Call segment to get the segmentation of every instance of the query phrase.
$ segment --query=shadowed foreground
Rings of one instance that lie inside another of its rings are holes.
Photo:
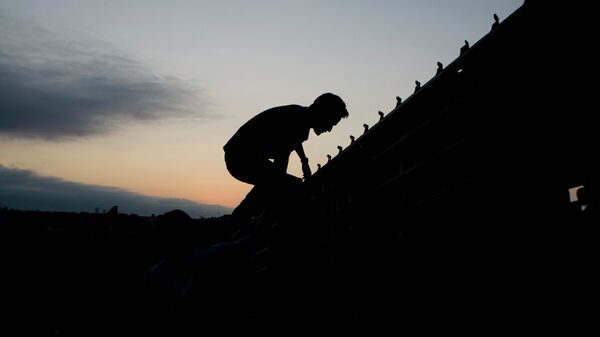
[[[153,335],[279,336],[328,334],[364,336],[421,332],[561,332],[569,334],[592,327],[592,308],[597,301],[597,214],[599,171],[596,155],[600,132],[593,111],[596,86],[582,84],[592,76],[592,61],[586,7],[540,1],[528,1],[471,47],[465,43],[458,58],[424,84],[418,83],[414,94],[398,104],[344,148],[291,195],[276,199],[262,216],[247,228],[231,226],[228,218],[193,220],[173,231],[160,230],[161,219],[120,215],[56,214],[3,210],[0,215],[9,253],[9,312],[21,322],[18,330],[35,334],[98,335],[126,332]],[[143,275],[167,253],[175,257],[156,275],[171,275],[166,288],[150,296],[144,291]],[[187,257],[203,266],[190,275]],[[188,246],[210,249],[187,252]],[[573,198],[574,190],[583,186],[578,198]]]
[[[114,213],[110,214],[31,212],[2,209],[0,213],[0,223],[3,229],[3,246],[8,255],[3,300],[10,318],[9,323],[23,335],[63,335],[67,336],[96,335],[114,335],[128,332],[137,334],[141,332],[152,334],[177,328],[178,318],[168,316],[169,310],[161,308],[162,317],[156,316],[158,303],[144,293],[143,277],[150,267],[158,262],[165,255],[165,232],[160,226],[160,217],[144,217]],[[200,248],[223,240],[233,232],[228,226],[228,215],[223,217],[192,220],[192,225],[187,233],[193,238],[190,244]],[[198,303],[199,308],[207,303]]]

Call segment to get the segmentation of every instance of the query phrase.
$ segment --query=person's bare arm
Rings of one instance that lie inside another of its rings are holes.
[[[282,172],[286,173],[287,171],[288,164],[289,160],[289,152],[287,155],[283,155],[279,156],[274,159],[274,165],[276,169]]]
[[[295,149],[296,152],[302,164],[302,170],[304,175],[304,179],[305,179],[309,178],[312,174],[310,167],[308,163],[308,159],[305,154],[302,144],[301,142]]]

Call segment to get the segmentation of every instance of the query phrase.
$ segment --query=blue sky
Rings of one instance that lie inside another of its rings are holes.
[[[325,162],[327,153],[337,153],[336,146],[349,144],[349,134],[361,134],[363,123],[371,124],[378,120],[377,110],[388,112],[395,106],[395,96],[407,97],[413,92],[415,79],[425,84],[434,74],[437,60],[446,65],[457,57],[464,40],[474,43],[490,30],[494,12],[503,20],[522,4],[522,0],[393,1],[133,1],[0,0],[0,76],[4,78],[0,95],[0,164],[4,170],[12,170],[89,186],[108,186],[132,193],[189,200],[199,203],[235,206],[251,187],[229,176],[223,162],[222,146],[243,123],[257,113],[272,106],[291,104],[309,105],[322,92],[335,92],[346,101],[350,115],[329,134],[311,137],[304,145],[312,165]],[[288,172],[301,176],[300,166],[293,154]],[[10,195],[5,194],[4,205],[10,205]]]

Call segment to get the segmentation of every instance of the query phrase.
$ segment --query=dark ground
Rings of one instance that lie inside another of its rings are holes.
[[[135,215],[40,212],[0,209],[0,225],[4,233],[2,243],[7,268],[2,272],[5,285],[2,303],[11,334],[24,335],[80,336],[113,335],[129,332],[135,334],[158,334],[157,316],[151,312],[151,306],[142,290],[143,276],[147,270],[162,258],[164,234],[160,231],[158,217],[144,217]],[[202,248],[226,238],[233,230],[229,225],[228,215],[218,218],[193,219],[193,240],[196,247]],[[169,329],[169,322],[163,323],[161,329]]]

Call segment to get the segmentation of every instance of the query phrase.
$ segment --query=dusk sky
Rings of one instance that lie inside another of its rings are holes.
[[[39,192],[90,197],[102,194],[104,198],[80,206],[110,208],[106,190],[115,204],[129,200],[181,200],[187,206],[194,203],[235,207],[252,187],[233,179],[225,168],[222,146],[245,121],[269,107],[291,104],[310,105],[317,96],[328,91],[343,97],[351,115],[326,135],[311,134],[304,146],[313,170],[327,160],[326,155],[337,153],[336,145],[349,145],[349,135],[361,135],[363,123],[372,124],[378,120],[377,111],[391,112],[398,96],[406,98],[413,92],[415,79],[424,84],[435,74],[436,62],[452,63],[466,39],[472,45],[489,32],[495,12],[503,20],[521,5],[523,0],[501,0],[291,1],[77,0],[0,0],[0,206],[49,210],[57,210],[44,204]],[[301,177],[300,162],[292,153],[288,172]],[[192,211],[192,216],[221,214],[223,207],[201,214]],[[131,207],[130,211],[152,214],[143,207]],[[179,208],[177,203],[167,203],[168,207]]]

